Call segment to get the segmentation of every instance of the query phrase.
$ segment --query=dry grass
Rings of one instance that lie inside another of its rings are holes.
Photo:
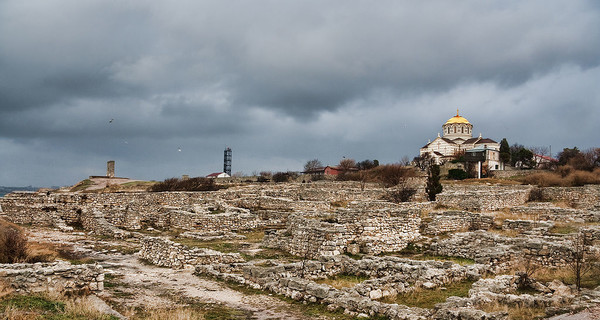
[[[26,259],[27,243],[27,239],[21,227],[6,221],[0,218],[0,263],[15,263],[24,261]]]
[[[333,207],[343,208],[347,207],[348,203],[348,201],[340,200],[336,201],[334,201],[330,202],[330,206]]]
[[[154,309],[150,310],[142,315],[135,315],[131,316],[131,319],[136,319],[159,320],[183,320],[204,319],[204,313],[200,311],[190,308],[182,307],[171,309]]]
[[[345,274],[341,274],[334,277],[318,280],[316,282],[321,284],[325,284],[333,287],[337,289],[340,289],[349,287],[353,287],[358,284],[370,278],[363,276],[349,275]]]
[[[394,298],[389,297],[383,299],[383,302],[390,303],[395,303],[412,307],[429,308],[433,308],[436,304],[445,302],[447,298],[452,296],[467,297],[469,289],[471,288],[474,281],[461,281],[448,284],[442,288],[429,289],[419,288],[413,290],[407,293],[401,294]]]
[[[27,254],[26,261],[30,263],[43,262],[50,262],[55,260],[59,255],[54,246],[48,243],[28,242],[27,247]]]
[[[244,240],[242,241],[253,243],[261,243],[264,237],[264,230],[254,230],[256,231],[240,232],[239,234],[244,236],[247,238]]]
[[[0,300],[2,300],[2,298],[12,293],[13,291],[13,290],[8,284],[3,281],[0,281]]]
[[[522,177],[521,180],[524,184],[537,185],[541,187],[560,186],[565,187],[578,186],[582,186],[586,184],[600,184],[600,168],[596,168],[593,172],[577,170],[570,168],[561,167],[554,172],[542,172]]]
[[[511,180],[495,178],[483,178],[481,179],[475,179],[453,180],[444,180],[445,184],[468,185],[492,184],[497,185],[519,185],[522,183],[519,181]]]
[[[499,303],[487,303],[487,304],[478,307],[485,312],[508,312],[508,320],[525,320],[540,319],[544,318],[545,314],[545,307],[525,307],[517,305],[510,305],[512,306],[497,304]]]

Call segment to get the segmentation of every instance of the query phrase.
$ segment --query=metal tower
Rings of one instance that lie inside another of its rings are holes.
[[[227,147],[224,152],[224,167],[223,171],[229,175],[230,177],[231,175],[232,155],[232,150],[228,147]]]

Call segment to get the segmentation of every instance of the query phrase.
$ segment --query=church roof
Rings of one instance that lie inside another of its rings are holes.
[[[465,141],[464,140],[464,144],[473,144],[477,142],[480,138],[478,137],[474,138],[471,138]]]
[[[457,108],[457,112],[456,116],[453,117],[448,120],[447,121],[445,124],[454,124],[459,123],[470,124],[470,122],[465,118],[459,115],[458,110]]]
[[[446,142],[450,144],[456,144],[453,140],[446,138],[442,137],[441,139]]]
[[[484,138],[480,140],[476,143],[497,143],[497,142],[491,139],[487,138]]]

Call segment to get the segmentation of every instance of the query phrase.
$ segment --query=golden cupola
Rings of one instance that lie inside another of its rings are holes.
[[[465,118],[459,115],[459,111],[457,108],[457,115],[451,118],[442,126],[443,130],[443,137],[449,139],[454,140],[458,138],[465,140],[472,138],[472,131],[473,125]]]

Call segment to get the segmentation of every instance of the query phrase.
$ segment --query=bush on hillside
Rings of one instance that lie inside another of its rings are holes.
[[[163,181],[155,184],[150,187],[149,191],[153,192],[176,191],[214,191],[219,189],[219,186],[216,185],[214,179],[198,177],[194,178],[186,179],[170,178]]]
[[[399,185],[406,181],[409,178],[414,177],[417,175],[416,171],[414,167],[403,166],[399,164],[390,164],[386,165],[381,165],[370,170],[369,171],[370,181],[376,181],[382,183],[386,187],[391,187]]]
[[[577,170],[570,166],[561,166],[554,172],[542,172],[526,176],[522,178],[523,183],[527,184],[536,185],[542,187],[560,186],[564,187],[581,186],[588,184],[600,184],[600,168],[596,168],[593,172]]]
[[[26,260],[27,256],[27,240],[22,230],[18,226],[0,219],[0,263],[18,263]]]
[[[447,178],[453,180],[463,180],[469,178],[469,174],[465,171],[461,169],[450,169],[448,173]]]
[[[278,172],[272,175],[272,180],[275,182],[288,182],[288,181],[296,179],[298,176],[298,174],[294,172],[289,171],[287,172]]]

